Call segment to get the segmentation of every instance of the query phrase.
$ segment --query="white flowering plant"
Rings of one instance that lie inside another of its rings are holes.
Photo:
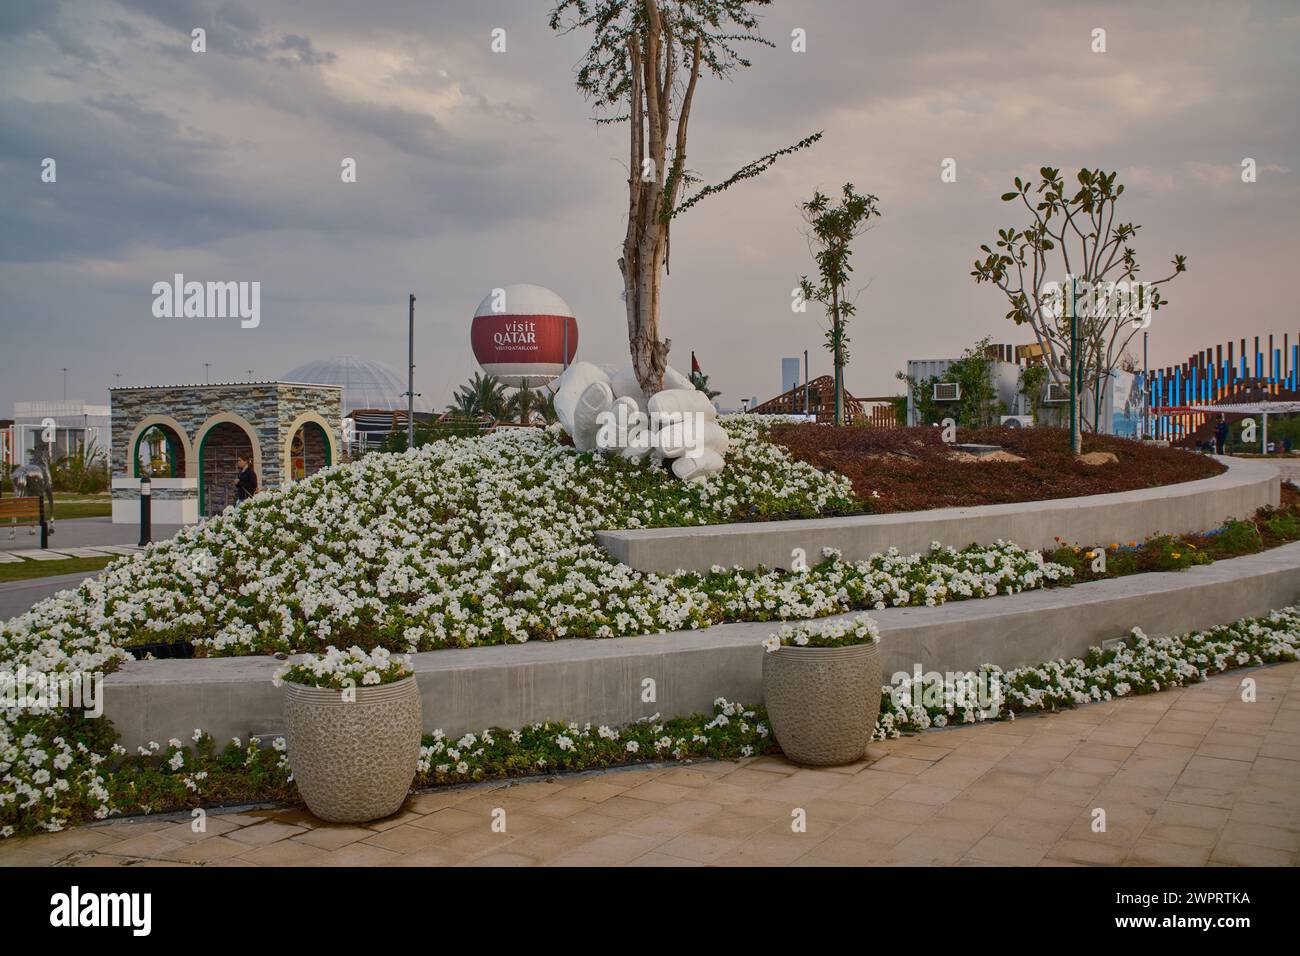
[[[769,636],[763,643],[767,652],[774,652],[784,647],[838,648],[879,642],[880,634],[877,622],[865,613],[852,617],[829,621],[801,622],[783,625],[777,632]]]
[[[1014,719],[1017,714],[1054,711],[1097,701],[1104,701],[1191,684],[1232,669],[1300,659],[1300,606],[1292,606],[1266,615],[1181,635],[1152,638],[1134,627],[1129,642],[1108,650],[1093,647],[1083,658],[1052,661],[1005,671],[991,664],[980,668],[971,675],[987,684],[996,678],[1002,698],[989,710],[951,698],[923,707],[885,686],[875,738],[884,739],[937,727],[995,719]]]
[[[208,735],[196,730],[190,743],[170,739],[165,747],[155,742],[132,755],[112,742],[112,726],[101,720],[78,720],[72,726],[39,716],[26,715],[0,725],[0,837],[49,830],[124,813],[153,813],[205,805],[259,801],[298,802],[280,738],[267,747],[255,740],[230,742],[218,751]],[[1048,711],[1191,684],[1231,669],[1300,659],[1300,607],[1289,607],[1264,616],[1178,636],[1151,639],[1135,628],[1131,644],[1104,651],[1094,648],[1083,658],[1006,671],[987,666],[978,672],[1000,676],[1004,702],[989,714],[958,711],[951,703],[930,707],[897,706],[890,687],[882,687],[882,709],[873,737],[883,739],[957,723]],[[549,722],[512,730],[490,730],[452,740],[439,732],[424,737],[416,786],[440,785],[522,775],[588,769],[640,761],[740,758],[777,751],[764,710],[717,699],[712,714],[670,719],[654,716],[622,728]]]
[[[383,685],[396,682],[412,675],[414,671],[409,654],[395,655],[383,647],[368,651],[356,646],[343,650],[330,646],[321,654],[307,653],[278,669],[271,679],[277,688],[286,682],[314,687],[340,689]]]
[[[515,429],[475,438],[446,438],[405,454],[374,454],[270,491],[119,562],[75,590],[61,592],[0,627],[0,660],[32,655],[44,665],[70,651],[108,661],[126,657],[120,648],[145,643],[191,641],[198,656],[320,652],[327,646],[382,646],[397,653],[575,637],[600,638],[689,629],[732,620],[795,620],[892,605],[934,604],[1064,583],[1073,572],[1008,543],[906,556],[895,551],[851,562],[830,551],[805,572],[721,569],[707,574],[644,574],[616,561],[594,540],[598,529],[693,525],[845,513],[857,508],[848,481],[796,461],[766,438],[767,428],[750,416],[723,421],[733,442],[725,472],[687,484],[657,470],[594,453],[578,453],[543,430]]]

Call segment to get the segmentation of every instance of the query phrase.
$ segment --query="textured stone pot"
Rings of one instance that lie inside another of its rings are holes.
[[[875,642],[836,648],[783,647],[763,655],[763,694],[773,733],[786,756],[795,763],[811,765],[839,765],[862,759],[878,718],[881,700],[881,664]]]
[[[422,733],[421,699],[414,675],[390,684],[355,688],[355,700],[345,701],[341,691],[286,682],[285,713],[287,755],[299,792],[312,813],[329,822],[362,822],[381,818],[396,812],[405,800],[417,769]]]

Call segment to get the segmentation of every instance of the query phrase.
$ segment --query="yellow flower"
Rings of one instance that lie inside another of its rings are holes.
[[[1181,557],[1181,553],[1175,552],[1172,554],[1172,558],[1176,560],[1180,558]]]

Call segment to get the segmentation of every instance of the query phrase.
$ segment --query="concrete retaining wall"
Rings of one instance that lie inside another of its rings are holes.
[[[1280,480],[1277,469],[1265,461],[1217,457],[1229,469],[1216,477],[1150,489],[1044,501],[878,515],[688,527],[597,532],[598,541],[614,558],[639,570],[666,573],[678,570],[708,571],[712,566],[788,568],[795,548],[803,549],[811,564],[819,560],[822,547],[834,547],[853,561],[896,547],[903,554],[925,552],[933,541],[956,547],[1004,540],[1034,549],[1054,546],[1054,538],[1085,545],[1125,542],[1160,533],[1200,532],[1217,527],[1230,517],[1247,518],[1262,506],[1279,504]]]
[[[778,626],[770,623],[739,623],[664,635],[446,650],[415,655],[426,730],[442,729],[453,736],[494,726],[510,728],[550,718],[617,726],[657,712],[669,716],[708,710],[716,696],[753,703],[761,700],[761,641]],[[1135,624],[1154,635],[1184,632],[1263,613],[1300,602],[1300,542],[1259,554],[1177,572],[1145,574],[1045,591],[949,603],[940,607],[896,608],[871,613],[881,623],[884,677],[920,664],[925,671],[967,671],[987,662],[1009,667],[1082,654],[1088,647],[1126,635]],[[281,694],[270,682],[278,662],[262,657],[182,661],[132,662],[106,680],[105,709],[129,748],[175,736],[184,739],[198,726],[221,738],[282,731]],[[645,679],[655,681],[655,701],[642,702]]]

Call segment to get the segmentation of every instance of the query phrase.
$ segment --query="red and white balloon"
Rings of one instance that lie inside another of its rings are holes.
[[[515,284],[495,289],[484,298],[477,308],[471,327],[471,342],[474,354],[484,371],[511,387],[521,387],[526,380],[529,387],[537,387],[559,376],[576,354],[578,339],[577,323],[571,308],[557,293],[537,285]],[[565,354],[567,326],[567,357]]]

